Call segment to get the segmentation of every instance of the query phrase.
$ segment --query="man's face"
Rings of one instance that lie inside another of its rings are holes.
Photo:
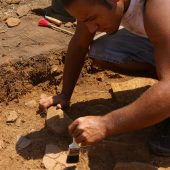
[[[118,0],[118,3],[114,2],[113,4],[113,8],[111,9],[109,9],[105,6],[98,3],[91,4],[86,1],[77,0],[72,4],[71,4],[69,8],[66,9],[71,15],[77,19],[77,21],[82,22],[86,25],[89,31],[89,32],[94,33],[97,31],[101,32],[105,32],[108,34],[110,34],[115,32],[118,30],[123,13],[123,11],[121,5]]]

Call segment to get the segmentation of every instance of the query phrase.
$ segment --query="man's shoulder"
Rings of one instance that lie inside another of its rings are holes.
[[[170,45],[170,6],[170,1],[154,0],[147,0],[145,7],[144,17],[145,29],[148,36],[152,43],[153,43],[155,47],[162,46],[161,48]],[[168,48],[170,48],[169,46]]]

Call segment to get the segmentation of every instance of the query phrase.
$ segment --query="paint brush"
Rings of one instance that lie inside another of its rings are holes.
[[[64,33],[69,35],[73,35],[75,34],[69,31],[59,27],[51,23],[47,20],[43,18],[39,20],[38,24],[39,26],[48,27],[53,29]]]
[[[78,163],[79,161],[80,146],[76,143],[74,137],[73,139],[73,144],[72,142],[69,146],[69,149],[66,162],[69,163]]]

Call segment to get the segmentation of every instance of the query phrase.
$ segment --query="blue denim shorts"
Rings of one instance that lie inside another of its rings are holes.
[[[149,39],[136,35],[123,28],[124,29],[120,29],[117,33],[110,35],[106,34],[94,40],[90,47],[89,53],[89,57],[99,60],[101,60],[118,64],[125,64],[138,62],[139,63],[146,63],[150,64],[154,66],[155,64],[153,50],[154,52],[153,46],[149,40]]]

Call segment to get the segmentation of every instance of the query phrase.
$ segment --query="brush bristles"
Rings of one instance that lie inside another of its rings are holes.
[[[70,148],[69,151],[66,162],[69,163],[75,163],[79,162],[79,154],[80,148]]]
[[[69,163],[78,163],[79,161],[79,155],[75,155],[75,156],[68,155],[67,158],[66,162]]]

